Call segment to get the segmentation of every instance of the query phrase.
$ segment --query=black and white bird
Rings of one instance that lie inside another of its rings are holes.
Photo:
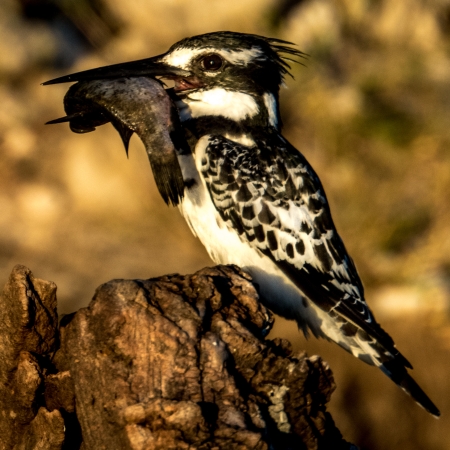
[[[163,54],[152,58],[90,70],[52,80],[45,84],[119,77],[158,76],[174,80],[174,86],[170,92],[177,106],[190,151],[178,155],[185,185],[185,192],[179,203],[179,208],[194,234],[201,240],[214,262],[222,264],[235,264],[248,271],[259,286],[262,301],[276,313],[296,321],[304,333],[332,340],[359,359],[378,367],[431,414],[439,416],[439,410],[407,372],[412,366],[397,349],[392,339],[376,321],[364,298],[364,289],[355,266],[335,228],[322,184],[305,157],[282,136],[279,106],[279,88],[290,67],[287,61],[303,55],[289,43],[278,39],[232,32],[215,32],[181,40]]]

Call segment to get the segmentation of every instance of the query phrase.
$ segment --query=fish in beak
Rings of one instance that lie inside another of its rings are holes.
[[[190,151],[180,123],[177,109],[161,82],[154,77],[159,77],[182,80],[191,75],[189,71],[169,66],[159,61],[160,56],[147,59],[97,68],[60,77],[43,83],[45,85],[69,82],[78,82],[70,87],[64,99],[64,106],[67,116],[46,123],[51,124],[68,122],[72,131],[79,133],[94,131],[96,127],[111,122],[119,133],[128,152],[128,143],[133,133],[137,134],[144,143],[159,192],[166,204],[178,205],[184,195],[184,182],[177,155]]]

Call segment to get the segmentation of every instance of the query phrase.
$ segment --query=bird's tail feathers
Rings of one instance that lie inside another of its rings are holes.
[[[409,374],[407,368],[412,369],[412,365],[396,348],[393,341],[381,328],[377,330],[377,335],[383,332],[386,336],[382,343],[375,337],[366,332],[343,316],[336,315],[332,316],[316,307],[316,312],[321,321],[307,321],[302,317],[297,318],[298,326],[308,338],[308,330],[317,337],[322,337],[336,343],[354,356],[368,364],[379,368],[393,381],[422,407],[435,417],[440,417],[440,411]]]
[[[395,383],[405,392],[409,395],[424,409],[437,418],[441,415],[439,410],[427,395],[416,382],[408,373],[408,368],[412,369],[412,366],[406,358],[393,346],[387,349],[375,340],[369,342],[359,339],[357,341],[361,349],[367,350],[359,355],[354,353],[353,354],[363,360],[378,367]]]
[[[335,320],[334,322],[335,326],[339,326],[339,333],[332,334],[332,330],[327,330],[328,334],[327,338],[333,340],[356,357],[370,365],[374,365],[378,367],[393,381],[410,396],[422,407],[431,414],[436,417],[440,417],[440,411],[415,381],[408,373],[408,368],[412,369],[412,366],[406,358],[396,349],[393,343],[387,348],[365,332],[359,329],[355,331],[350,327],[345,327],[346,323],[340,324]]]
[[[403,364],[394,359],[384,363],[379,368],[405,392],[409,395],[416,401],[418,405],[437,418],[440,416],[440,411],[418,384],[409,374]]]

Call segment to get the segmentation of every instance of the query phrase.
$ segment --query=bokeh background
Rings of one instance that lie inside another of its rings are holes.
[[[59,313],[68,313],[88,304],[96,286],[113,278],[147,278],[175,272],[190,273],[212,263],[198,241],[193,237],[176,209],[167,208],[157,193],[142,143],[133,136],[128,160],[119,137],[109,124],[90,134],[74,135],[66,124],[45,126],[44,122],[63,115],[62,100],[69,85],[39,86],[42,81],[71,72],[163,53],[172,43],[186,36],[220,30],[242,31],[289,39],[310,55],[304,66],[292,65],[294,79],[287,79],[281,95],[285,135],[309,159],[324,183],[338,228],[364,280],[368,299],[377,317],[415,367],[414,376],[440,407],[444,417],[437,421],[420,409],[382,374],[354,359],[336,346],[322,341],[305,341],[293,323],[278,320],[271,335],[290,338],[295,348],[319,354],[330,363],[338,385],[329,408],[344,436],[364,449],[450,449],[450,58],[450,2],[446,0],[146,0],[0,0],[0,280],[3,284],[15,263],[26,264],[38,276],[58,283]]]

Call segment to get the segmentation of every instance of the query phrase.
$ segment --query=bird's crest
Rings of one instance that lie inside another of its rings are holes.
[[[277,56],[277,61],[280,71],[283,75],[287,74],[293,77],[290,71],[291,67],[287,61],[293,62],[299,64],[304,65],[300,60],[292,58],[300,58],[307,59],[309,55],[293,47],[295,44],[291,42],[275,38],[264,38],[268,43]]]

